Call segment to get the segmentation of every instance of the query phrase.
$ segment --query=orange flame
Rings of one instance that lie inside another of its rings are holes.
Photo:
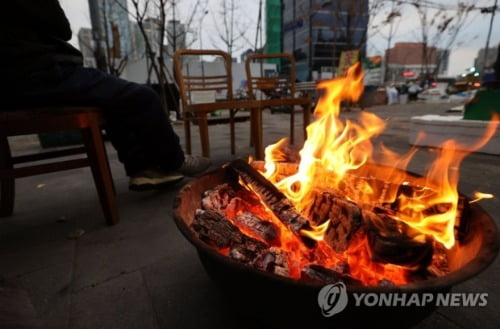
[[[477,202],[484,199],[491,199],[495,197],[493,196],[495,195],[486,193],[478,192],[474,192],[474,197],[476,198],[468,202],[471,204]]]
[[[407,173],[405,169],[418,149],[413,149],[407,154],[402,156],[382,146],[376,154],[371,139],[381,133],[386,125],[385,121],[373,114],[362,111],[356,122],[339,119],[341,100],[357,101],[363,91],[361,65],[357,63],[349,69],[344,77],[320,82],[317,87],[325,91],[318,103],[314,113],[316,118],[307,128],[307,138],[300,153],[300,162],[296,173],[280,180],[277,179],[277,162],[283,159],[282,148],[286,140],[282,140],[266,148],[265,168],[263,175],[275,184],[294,204],[299,211],[305,211],[313,200],[314,191],[323,190],[342,191],[347,199],[355,202],[363,207],[398,202],[398,209],[394,219],[402,221],[415,230],[415,239],[424,239],[428,235],[450,249],[455,243],[454,226],[457,215],[458,197],[457,185],[459,176],[458,171],[460,163],[467,154],[484,146],[495,132],[495,124],[489,124],[483,137],[472,145],[459,145],[454,140],[445,141],[436,152],[436,158],[423,178],[417,178]],[[370,250],[366,240],[361,238],[342,255],[335,254],[321,241],[328,224],[305,233],[319,241],[318,247],[327,258],[332,257],[334,263],[341,259],[347,260],[351,268],[351,274],[367,283],[386,277],[397,283],[405,283],[404,270],[394,265],[374,264],[371,260]],[[401,193],[400,189],[405,186],[411,186],[409,193]],[[369,161],[377,164],[375,171]],[[467,148],[468,152],[456,151]]]

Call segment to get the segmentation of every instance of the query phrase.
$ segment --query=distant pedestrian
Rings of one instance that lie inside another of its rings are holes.
[[[387,85],[386,90],[388,101],[388,105],[391,105],[396,104],[399,102],[398,97],[398,92],[394,84],[392,84],[388,86]]]
[[[419,85],[414,82],[412,82],[408,88],[408,97],[409,101],[417,101],[418,99],[418,95],[422,89]]]

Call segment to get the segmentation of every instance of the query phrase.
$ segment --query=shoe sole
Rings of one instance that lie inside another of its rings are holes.
[[[139,184],[133,184],[129,185],[129,189],[133,191],[141,191],[158,190],[167,188],[178,183],[184,179],[184,177],[180,177],[178,178],[164,182],[155,184],[151,183]]]
[[[209,165],[204,166],[202,170],[192,171],[181,171],[182,174],[186,176],[193,177],[198,177],[202,175],[210,169],[211,165],[212,164],[207,164]]]

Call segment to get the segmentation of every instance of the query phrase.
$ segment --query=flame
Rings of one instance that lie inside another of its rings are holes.
[[[374,114],[362,111],[357,121],[339,120],[341,100],[357,101],[363,91],[361,66],[358,62],[350,68],[344,77],[323,81],[318,84],[318,88],[324,90],[324,94],[319,100],[314,113],[315,119],[307,128],[307,138],[300,153],[300,162],[296,173],[283,178],[278,175],[278,163],[286,158],[282,150],[287,140],[281,140],[277,143],[266,148],[264,176],[272,182],[291,200],[298,211],[305,212],[313,200],[315,190],[341,191],[347,200],[352,200],[364,208],[390,203],[398,205],[394,219],[406,223],[414,232],[412,239],[425,240],[429,236],[449,249],[455,244],[454,227],[457,216],[459,194],[457,190],[460,163],[466,155],[484,146],[495,132],[495,124],[489,124],[483,137],[471,145],[462,145],[452,140],[445,141],[436,151],[436,158],[422,178],[417,178],[404,171],[418,149],[413,148],[405,155],[400,155],[381,145],[375,153],[371,139],[385,130],[386,122]],[[365,237],[361,237],[342,254],[335,253],[322,240],[330,221],[328,221],[310,231],[302,231],[303,234],[318,241],[317,251],[323,255],[323,264],[333,266],[340,261],[347,261],[352,275],[368,284],[387,278],[398,284],[406,282],[404,269],[395,265],[387,264],[376,264],[371,261],[370,249]],[[456,151],[467,148],[468,152]],[[498,116],[492,120],[499,120]],[[375,167],[369,163],[376,163]]]
[[[385,128],[385,122],[373,114],[366,112],[362,113],[358,122],[344,121],[338,119],[341,99],[345,99],[355,101],[359,98],[363,90],[361,65],[358,63],[349,69],[345,78],[327,80],[320,83],[317,88],[325,89],[325,95],[320,98],[314,113],[317,119],[307,127],[307,139],[300,153],[301,160],[297,173],[276,183],[277,187],[285,193],[289,199],[293,201],[298,210],[304,210],[311,200],[310,192],[314,189],[318,177],[328,176],[330,187],[337,187],[346,173],[352,170],[357,169],[367,162],[372,151],[372,145],[369,139],[380,133]],[[266,178],[272,181],[275,170],[270,163],[278,161],[273,157],[267,155],[277,153],[276,150],[285,142],[282,140],[273,146],[266,150],[266,170]]]
[[[319,241],[323,240],[325,234],[330,224],[330,220],[327,220],[322,224],[318,226],[313,226],[311,230],[301,230],[300,233],[305,236],[317,241]]]
[[[491,199],[495,197],[493,196],[495,195],[486,193],[478,192],[474,192],[474,197],[476,198],[468,202],[471,204],[477,202],[484,199]]]

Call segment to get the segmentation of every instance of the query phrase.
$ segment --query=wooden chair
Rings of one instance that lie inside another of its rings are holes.
[[[230,139],[231,147],[231,154],[235,155],[235,114],[238,109],[248,109],[253,113],[251,117],[255,117],[255,113],[259,111],[260,103],[254,100],[242,100],[233,98],[232,72],[232,63],[231,58],[227,53],[217,50],[206,50],[180,49],[174,55],[174,65],[177,81],[180,91],[185,132],[186,148],[186,153],[191,154],[191,130],[190,126],[192,122],[198,123],[203,156],[210,157],[210,149],[208,129],[208,113],[220,110],[229,110]],[[205,72],[202,66],[202,73],[191,74],[190,66],[187,60],[190,56],[212,56],[220,58],[223,69],[217,73],[209,72]],[[255,143],[255,153],[257,158],[262,159],[258,155],[263,154],[262,145]]]
[[[275,107],[290,107],[290,142],[293,144],[295,140],[294,129],[295,112],[293,107],[301,105],[303,114],[303,123],[304,139],[306,136],[306,128],[309,123],[312,104],[311,97],[296,97],[295,82],[296,78],[295,71],[295,61],[292,55],[284,53],[261,54],[257,53],[247,57],[245,64],[249,94],[252,99],[259,100],[260,109]],[[266,77],[263,71],[263,65],[261,65],[259,74],[256,74],[251,68],[251,63],[262,63],[271,59],[277,59],[288,62],[288,70],[276,76]],[[252,139],[258,144],[262,144],[262,114],[260,110],[254,113],[256,117],[252,119],[258,129],[258,133]],[[259,158],[264,157],[261,154]]]
[[[8,216],[13,213],[15,194],[15,179],[40,174],[90,166],[106,220],[108,224],[115,224],[119,222],[119,216],[115,198],[115,192],[101,131],[101,126],[104,122],[100,109],[91,107],[48,107],[46,108],[0,110],[0,216]],[[12,136],[48,132],[74,130],[79,129],[82,134],[84,146],[61,150],[12,157],[7,137]],[[88,156],[83,158],[56,161],[49,163],[35,164],[19,167],[18,164],[34,162],[47,159],[51,159],[84,153]]]

